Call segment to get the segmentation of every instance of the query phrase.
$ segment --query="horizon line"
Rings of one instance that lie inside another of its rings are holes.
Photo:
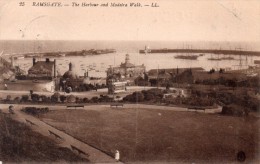
[[[116,40],[99,40],[101,39],[94,40],[76,39],[69,39],[71,40],[65,39],[34,39],[0,39],[0,41],[108,41],[125,42],[237,42],[239,43],[244,42],[248,43],[252,42],[259,42],[260,44],[260,40],[258,41],[257,40],[251,41],[245,41],[243,40],[239,41],[223,40]]]

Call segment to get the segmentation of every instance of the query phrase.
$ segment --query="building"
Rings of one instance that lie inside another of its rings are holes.
[[[193,83],[194,78],[193,75],[194,73],[199,71],[203,71],[204,69],[200,67],[197,67],[193,68],[181,68],[163,69],[152,69],[149,71],[148,72],[148,80],[152,86],[160,85],[165,86],[169,83],[180,83],[184,84],[185,83],[189,83],[187,84]]]
[[[124,92],[127,90],[126,86],[127,82],[111,82],[110,84],[109,82],[108,91],[109,95],[110,94]]]
[[[60,79],[59,86],[60,86],[60,90],[67,91],[83,91],[87,90],[86,87],[86,86],[90,84],[90,78],[88,76],[88,72],[85,72],[84,77],[81,76],[81,77],[77,75],[74,65],[71,63],[69,63],[69,70],[64,73],[63,75]]]
[[[120,74],[121,78],[127,78],[134,79],[140,75],[144,75],[143,74],[145,71],[145,66],[143,65],[139,65],[135,66],[134,64],[130,63],[130,59],[129,54],[126,54],[125,61],[124,63],[121,63],[121,65],[117,67],[112,67],[108,68],[107,72],[107,76],[109,76],[115,74]]]
[[[15,75],[15,70],[13,66],[13,62],[12,61],[10,62],[5,58],[1,56],[0,57],[0,82],[5,80],[9,80],[13,78]]]
[[[47,57],[45,61],[37,61],[35,60],[37,59],[33,58],[33,65],[28,71],[28,76],[29,78],[33,78],[41,80],[42,79],[46,80],[49,79],[49,80],[56,77],[56,62],[55,58],[54,61],[50,61],[49,57],[48,59]]]
[[[112,67],[108,68],[107,73],[107,77],[106,81],[108,88],[108,93],[111,94],[119,92],[126,91],[126,86],[129,85],[133,84],[135,83],[135,79],[140,76],[143,76],[145,72],[145,66],[143,65],[137,65],[137,66],[131,63],[130,62],[130,58],[128,54],[126,54],[125,61],[125,62],[120,64],[120,66],[116,67]]]
[[[135,85],[140,86],[150,86],[150,82],[148,81],[148,77],[147,73],[144,73],[143,76],[137,76],[139,77],[135,78],[134,83]]]

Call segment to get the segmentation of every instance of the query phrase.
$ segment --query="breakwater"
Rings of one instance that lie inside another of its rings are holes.
[[[235,50],[229,50],[205,49],[149,49],[147,50],[139,50],[139,53],[145,53],[145,51],[148,53],[209,53],[216,54],[233,55],[243,55],[256,56],[260,56],[260,52],[258,51],[253,51]]]

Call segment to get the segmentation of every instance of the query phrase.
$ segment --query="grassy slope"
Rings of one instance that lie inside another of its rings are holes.
[[[50,139],[30,130],[26,125],[15,121],[9,118],[7,114],[0,113],[0,161],[9,162],[67,162],[71,162],[75,161],[78,162],[87,161],[79,157],[72,153],[69,149],[65,148],[61,148],[55,145],[55,143]]]
[[[241,150],[245,151],[249,160],[255,159],[259,145],[259,137],[258,125],[259,121],[255,118],[247,118],[231,117],[215,115],[201,114],[194,112],[178,112],[157,110],[133,109],[112,109],[110,110],[100,110],[96,111],[92,110],[87,111],[81,110],[68,110],[52,111],[45,115],[43,120],[52,125],[88,143],[108,152],[112,152],[117,149],[119,150],[123,161],[170,161],[191,162],[206,161],[204,162],[219,161],[236,161],[236,153]]]

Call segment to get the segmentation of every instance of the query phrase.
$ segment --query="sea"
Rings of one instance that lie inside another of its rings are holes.
[[[214,54],[205,54],[196,60],[176,59],[175,56],[181,54],[175,53],[169,53],[143,54],[139,54],[139,50],[144,49],[145,45],[151,49],[161,49],[166,48],[170,49],[179,48],[206,49],[218,49],[235,50],[256,51],[260,51],[260,42],[221,42],[203,41],[193,42],[161,41],[83,41],[71,40],[73,41],[39,40],[0,40],[0,53],[3,52],[4,56],[30,53],[55,52],[60,52],[77,51],[93,49],[115,49],[116,53],[96,55],[69,57],[59,57],[55,58],[57,62],[57,72],[62,75],[68,70],[70,61],[75,66],[74,68],[78,75],[79,76],[83,76],[85,71],[89,71],[89,76],[96,77],[106,77],[106,69],[111,66],[113,67],[119,65],[125,61],[125,55],[129,54],[131,63],[137,65],[145,64],[147,72],[152,69],[183,68],[201,67],[206,70],[224,68],[229,68],[233,70],[246,68],[250,66],[254,65],[254,60],[260,60],[260,57],[256,56],[250,56],[228,55],[234,58],[234,60],[208,60],[208,58],[220,58],[225,56],[222,54],[218,55]],[[25,58],[21,59],[15,60],[14,64],[26,71],[32,66],[32,58]],[[40,57],[36,60],[46,60]],[[193,55],[199,55],[198,53]],[[53,58],[49,59],[53,61]]]

